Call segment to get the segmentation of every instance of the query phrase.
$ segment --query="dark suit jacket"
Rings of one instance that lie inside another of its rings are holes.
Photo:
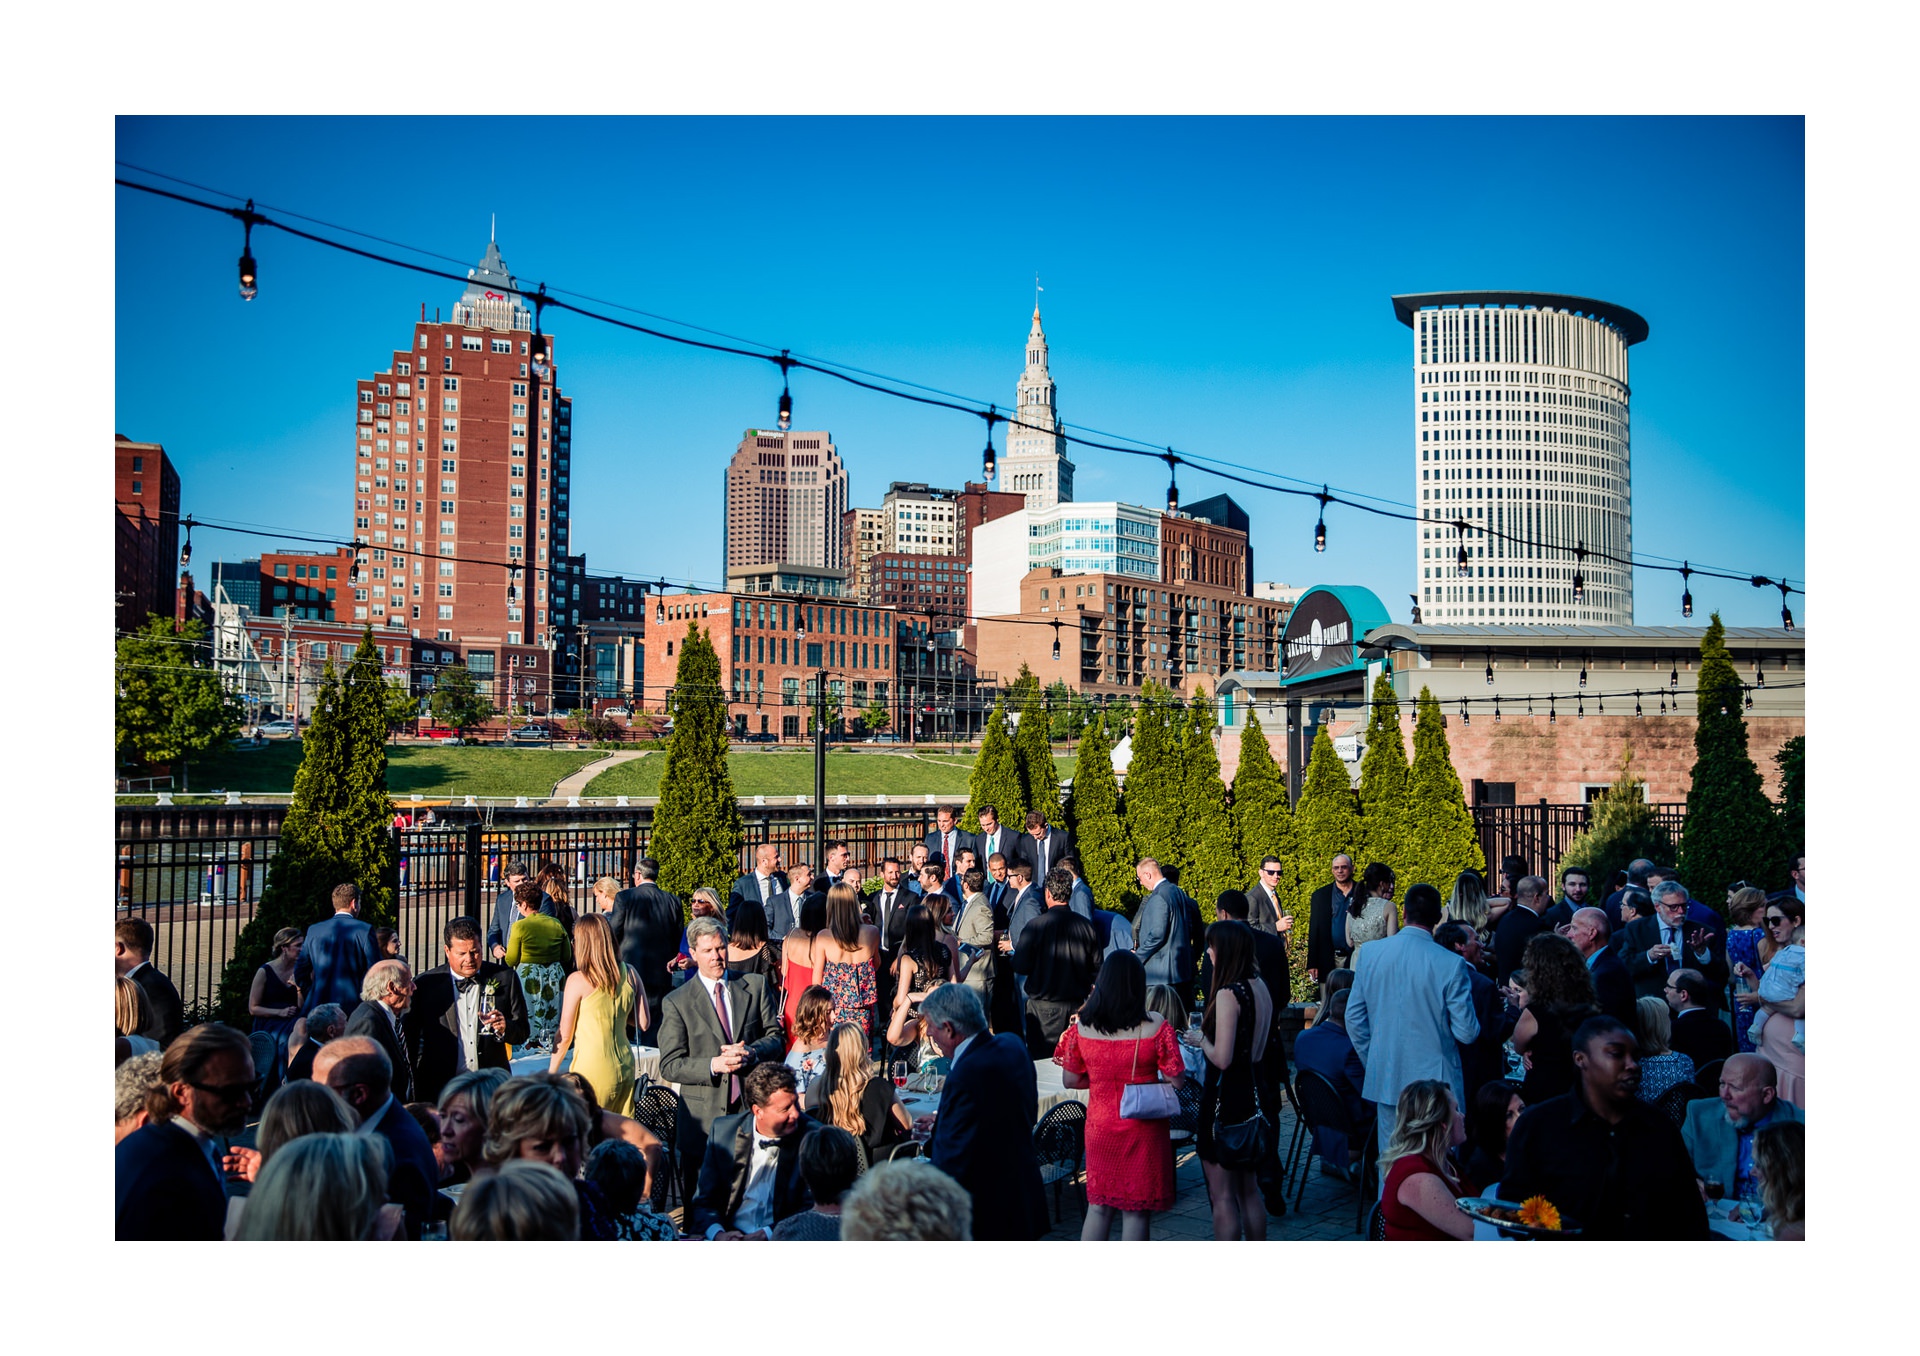
[[[923,841],[929,855],[941,855],[945,861],[947,870],[950,875],[954,865],[954,858],[945,852],[944,837],[936,827],[928,833]],[[962,829],[957,821],[953,830],[953,843],[955,855],[964,848],[978,851],[975,835]]]
[[[164,1050],[184,1029],[183,1004],[179,992],[169,977],[148,962],[129,976],[140,988],[146,1001],[148,1020],[142,1030],[135,1033],[156,1041]]]
[[[1030,833],[1022,831],[1007,852],[1010,867],[1015,861],[1025,861],[1033,868],[1035,886],[1045,887],[1039,867],[1039,853],[1036,841]],[[1072,854],[1072,841],[1063,829],[1050,825],[1046,833],[1049,849],[1049,869],[1058,866],[1063,857]]]
[[[1255,957],[1259,975],[1267,985],[1277,1011],[1283,1011],[1289,1003],[1290,987],[1289,956],[1283,939],[1277,934],[1255,931],[1254,936]],[[1211,981],[1211,959],[1203,950],[1200,962],[1199,991],[1203,997],[1208,992]]]
[[[1304,1030],[1294,1040],[1294,1061],[1297,1071],[1316,1073],[1326,1078],[1345,1103],[1349,1116],[1357,1128],[1371,1122],[1375,1111],[1361,1095],[1365,1077],[1364,1067],[1343,1027],[1327,1020]],[[1346,1168],[1350,1143],[1343,1132],[1328,1128],[1315,1131],[1316,1149],[1325,1162]]]
[[[1147,985],[1165,984],[1183,992],[1191,986],[1194,976],[1191,927],[1193,912],[1190,901],[1181,889],[1170,881],[1163,880],[1139,905],[1134,918],[1135,952],[1144,965]]]
[[[1493,940],[1497,983],[1504,987],[1513,970],[1521,967],[1526,944],[1534,935],[1547,930],[1546,919],[1515,902],[1507,908],[1495,928]]]
[[[294,982],[302,991],[302,1015],[321,1003],[337,1003],[350,1012],[360,1001],[360,989],[367,970],[380,958],[374,944],[371,926],[344,911],[307,928],[302,952],[296,964]]]
[[[1005,857],[1010,868],[1014,860],[1012,853],[1013,844],[1016,837],[1021,836],[1020,832],[1013,827],[1003,823],[999,825],[997,832],[998,845],[990,849],[988,845],[988,835],[984,832],[973,835],[974,840],[971,845],[978,856],[981,869],[986,870],[991,853],[997,850]]]
[[[1006,881],[997,882],[989,876],[984,889],[994,913],[995,927],[1003,931],[1007,926],[1011,909],[1016,897],[1014,883],[1010,876]]]
[[[700,1161],[708,1131],[719,1118],[744,1108],[744,1099],[730,1099],[730,1077],[712,1072],[711,1063],[726,1042],[709,992],[696,971],[663,1002],[660,1020],[660,1079],[680,1085],[680,1135],[692,1132],[697,1140],[694,1163]],[[753,1058],[738,1073],[742,1078],[754,1063],[784,1058],[778,1007],[764,975],[728,972],[727,983],[734,1041],[746,1043]],[[684,1156],[688,1140],[682,1137],[680,1151]]]
[[[1663,996],[1666,978],[1674,968],[1698,969],[1716,993],[1725,989],[1729,976],[1724,932],[1718,928],[1708,928],[1708,961],[1703,963],[1688,938],[1698,925],[1690,917],[1680,926],[1681,954],[1671,965],[1648,960],[1646,952],[1663,941],[1662,920],[1657,917],[1636,920],[1626,928],[1620,950],[1638,995]]]
[[[416,1239],[431,1217],[438,1180],[438,1164],[424,1132],[396,1095],[373,1126],[373,1131],[386,1139],[391,1154],[386,1195],[389,1201],[402,1205],[405,1212],[407,1236]]]
[[[797,926],[798,910],[788,891],[782,890],[771,897],[765,907],[768,928],[769,940],[777,943]],[[730,930],[734,919],[730,913],[728,920]]]
[[[387,1054],[391,1067],[391,1092],[400,1103],[416,1100],[411,1053],[403,1046],[402,1035],[386,1014],[385,1005],[377,1002],[364,1002],[349,1016],[344,1035],[349,1036],[365,1036],[375,1040]]]
[[[1734,1032],[1711,1009],[1699,1008],[1672,1013],[1670,1048],[1691,1057],[1697,1070],[1713,1061],[1726,1059],[1736,1051]],[[1703,1088],[1701,1092],[1710,1096],[1716,1094],[1717,1088]]]
[[[649,998],[650,1006],[657,1009],[672,987],[668,964],[678,953],[685,921],[680,902],[672,895],[651,882],[616,894],[610,918],[614,941],[623,962],[635,970]]]
[[[1244,891],[1249,904],[1248,925],[1257,932],[1278,935],[1278,919],[1284,909],[1268,890],[1263,880],[1257,880]]]
[[[168,1122],[156,1122],[132,1132],[115,1147],[115,1239],[119,1241],[219,1241],[223,1239],[226,1209],[225,1188],[191,1134]]]
[[[402,1023],[413,1065],[416,1100],[436,1101],[447,1082],[460,1070],[460,1046],[454,977],[444,964],[418,975],[413,1002]],[[507,1020],[504,1042],[482,1028],[477,1059],[482,1068],[510,1068],[507,1046],[523,1044],[531,1034],[525,1002],[515,971],[493,961],[483,961],[475,979],[480,984],[496,981],[495,1004]]]
[[[505,946],[513,925],[520,918],[512,890],[503,889],[497,894],[486,940],[485,954],[490,956],[493,946]],[[557,917],[551,899],[543,895],[539,913],[549,917]]]
[[[1016,897],[1009,908],[1009,919],[1006,931],[1010,945],[1017,947],[1026,926],[1039,916],[1045,907],[1042,891],[1036,886],[1029,886],[1027,890]]]
[[[1611,948],[1603,948],[1593,959],[1589,969],[1594,982],[1597,1002],[1602,1012],[1623,1022],[1630,1030],[1634,1028],[1636,995],[1632,978],[1626,967]]]
[[[1310,896],[1309,911],[1307,967],[1318,972],[1322,981],[1340,963],[1335,951],[1331,920],[1334,908],[1348,909],[1350,896],[1339,895],[1337,886],[1330,880]],[[1351,884],[1353,895],[1365,895],[1357,875]]]
[[[749,1179],[755,1132],[751,1110],[722,1117],[714,1123],[700,1170],[697,1190],[687,1209],[686,1233],[703,1236],[711,1224],[732,1228]],[[813,1208],[814,1200],[799,1170],[799,1146],[805,1135],[821,1123],[803,1114],[793,1132],[782,1140],[776,1165],[772,1203],[774,1224]]]
[[[969,1192],[973,1206],[972,1237],[977,1240],[1036,1240],[1050,1227],[1034,1146],[1033,1129],[1038,1116],[1037,1082],[1024,1041],[1010,1034],[992,1035],[983,1032],[975,1038],[949,1071],[929,1152],[930,1160]]]
[[[1473,1043],[1459,1045],[1465,1093],[1470,1101],[1485,1082],[1502,1077],[1504,1069],[1503,1045],[1507,1035],[1503,1021],[1505,1001],[1495,983],[1476,968],[1469,966],[1472,1005],[1481,1033]]]
[[[738,877],[732,885],[726,909],[726,918],[730,928],[739,902],[748,899],[761,903],[756,875],[750,872]],[[789,883],[786,873],[776,871],[771,875],[772,891],[766,906],[771,921],[772,898],[786,894]]]

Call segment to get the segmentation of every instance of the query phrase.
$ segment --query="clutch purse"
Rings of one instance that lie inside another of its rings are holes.
[[[1119,1111],[1121,1118],[1142,1120],[1171,1119],[1180,1113],[1179,1095],[1170,1084],[1157,1081],[1149,1083],[1128,1083],[1123,1087]],[[1139,1039],[1135,1038],[1132,1068],[1137,1069]]]

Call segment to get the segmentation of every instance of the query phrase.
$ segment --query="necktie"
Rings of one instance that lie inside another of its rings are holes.
[[[953,834],[950,830],[943,837],[943,857],[950,870],[954,864],[952,848]]]
[[[733,1043],[733,1035],[724,996],[724,980],[717,981],[711,991],[716,1011],[722,1030],[725,1043],[729,1044]],[[737,1101],[741,1094],[741,1083],[737,1074],[729,1077],[729,1103]]]
[[[781,1141],[774,1139],[757,1139],[757,1145],[758,1149],[778,1157],[781,1146]]]
[[[1671,971],[1680,963],[1681,951],[1681,945],[1678,934],[1678,928],[1668,926],[1665,930],[1665,941],[1669,949],[1669,954],[1666,960],[1667,969]]]

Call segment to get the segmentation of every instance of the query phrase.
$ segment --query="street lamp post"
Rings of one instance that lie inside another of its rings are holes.
[[[814,724],[814,845],[816,871],[824,871],[826,840],[824,804],[826,752],[825,701],[827,670],[822,666],[816,669],[812,705]],[[806,629],[803,604],[796,609],[798,643],[804,648],[806,642]]]

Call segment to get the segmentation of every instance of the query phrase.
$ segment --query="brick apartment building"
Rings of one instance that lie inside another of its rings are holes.
[[[181,482],[161,444],[137,442],[115,434],[115,626],[119,635],[137,631],[149,615],[175,616],[176,606]]]

